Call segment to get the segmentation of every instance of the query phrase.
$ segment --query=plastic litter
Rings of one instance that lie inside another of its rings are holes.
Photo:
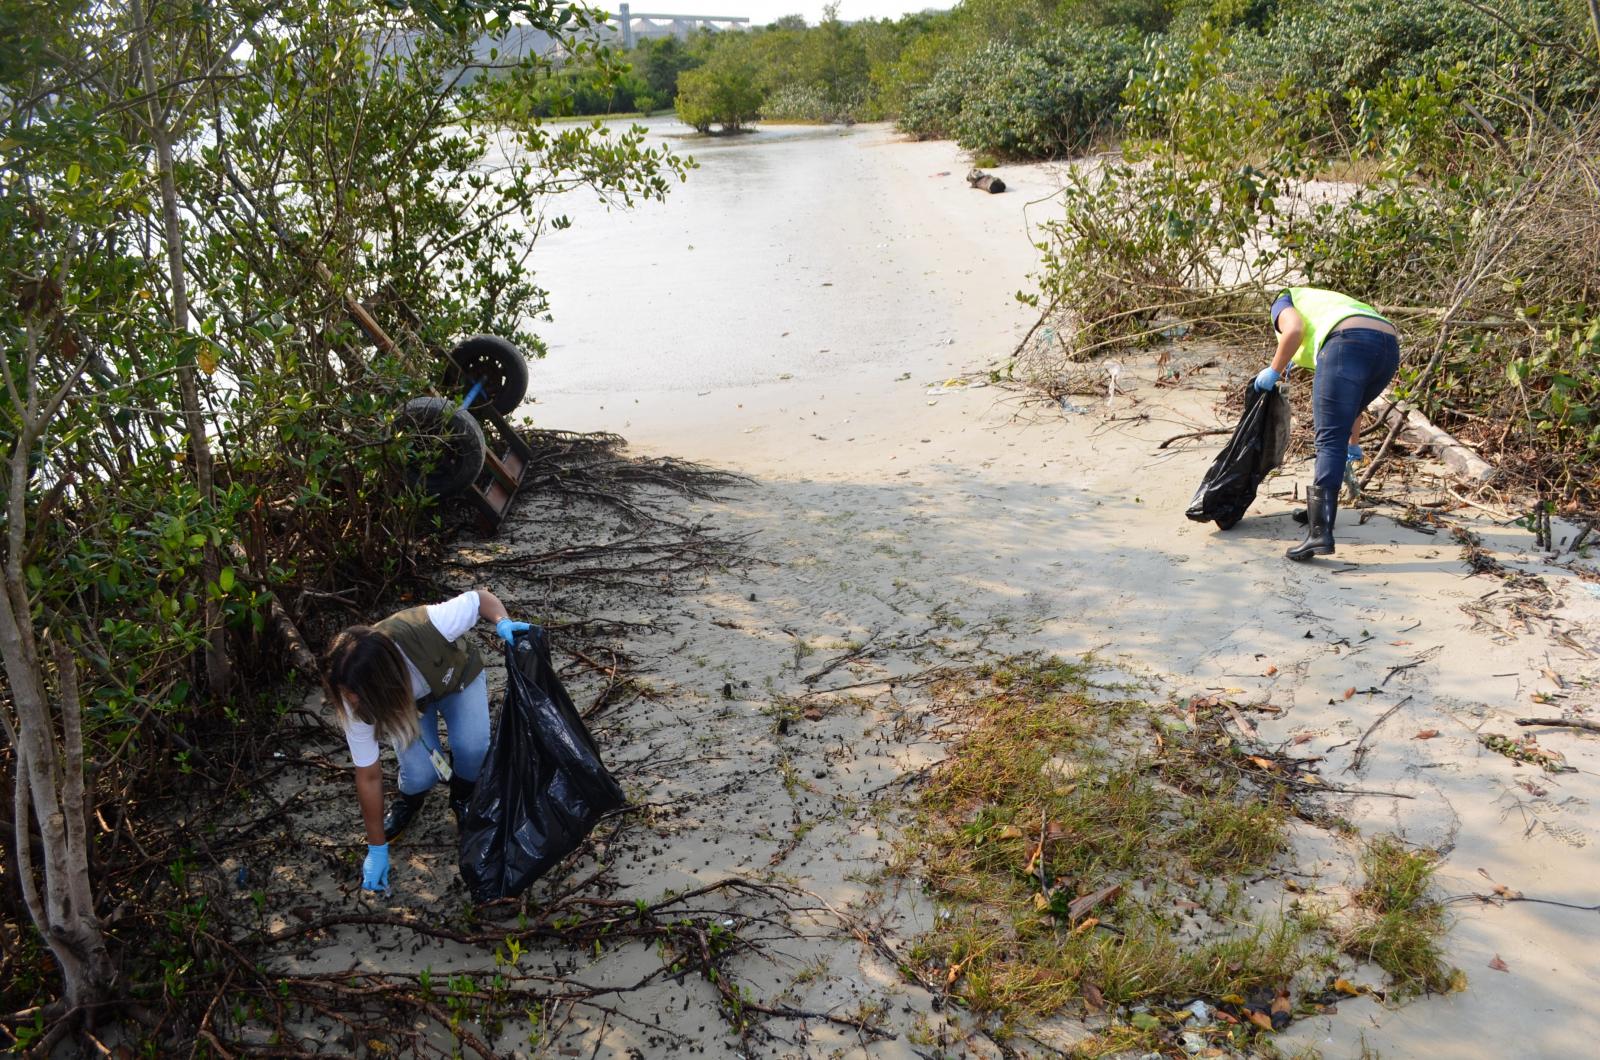
[[[1228,530],[1242,518],[1254,500],[1260,484],[1271,470],[1279,466],[1287,449],[1291,423],[1290,406],[1279,386],[1264,394],[1246,382],[1245,408],[1232,436],[1206,473],[1186,512],[1188,518],[1197,522],[1214,521],[1220,529]]]
[[[506,648],[508,682],[503,707],[461,829],[460,872],[476,902],[517,895],[577,847],[604,815],[625,805],[627,799],[602,762],[596,745],[552,667],[546,631],[538,627],[517,634],[515,644]]]

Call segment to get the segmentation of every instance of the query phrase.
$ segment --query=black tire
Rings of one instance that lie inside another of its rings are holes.
[[[407,443],[406,483],[439,498],[448,498],[472,485],[481,473],[485,460],[486,442],[476,418],[453,402],[438,397],[423,397],[408,401],[396,419],[395,430]]]
[[[505,339],[491,335],[475,335],[456,345],[448,355],[450,366],[446,381],[448,389],[466,391],[475,383],[482,381],[483,392],[479,400],[487,400],[498,413],[508,416],[518,408],[526,395],[529,379],[527,358],[519,348]]]

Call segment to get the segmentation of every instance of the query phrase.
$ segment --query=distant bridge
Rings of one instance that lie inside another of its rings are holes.
[[[623,49],[632,49],[639,39],[672,35],[684,40],[696,30],[702,28],[716,30],[748,28],[749,17],[641,13],[631,12],[629,3],[621,3],[619,9],[617,19]]]

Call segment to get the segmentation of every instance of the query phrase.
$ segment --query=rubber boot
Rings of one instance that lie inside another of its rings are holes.
[[[1359,498],[1360,488],[1357,473],[1356,462],[1350,461],[1346,463],[1344,477],[1344,489],[1353,502]],[[1306,509],[1299,509],[1292,512],[1292,520],[1301,526],[1308,525],[1308,513]]]
[[[455,817],[456,823],[459,831],[466,816],[468,807],[476,785],[475,781],[468,781],[453,775],[449,782],[450,792],[450,808]]]
[[[1314,486],[1308,489],[1307,504],[1308,528],[1304,540],[1298,545],[1287,550],[1286,555],[1290,560],[1303,561],[1318,555],[1332,554],[1335,549],[1332,531],[1335,523],[1338,504],[1338,492],[1324,490]]]
[[[426,800],[427,790],[421,793],[413,795],[398,792],[398,797],[392,802],[384,819],[384,832],[386,842],[395,840],[402,834],[414,819]]]

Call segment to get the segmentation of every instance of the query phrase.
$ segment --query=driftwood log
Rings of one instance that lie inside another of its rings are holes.
[[[1454,477],[1471,484],[1485,484],[1495,476],[1497,469],[1446,432],[1431,423],[1421,412],[1405,403],[1397,402],[1391,393],[1385,393],[1368,406],[1368,413],[1378,417],[1397,414],[1404,417],[1400,437],[1413,446],[1431,448],[1437,457],[1451,472]]]
[[[1006,189],[1006,185],[1000,177],[991,174],[987,174],[977,169],[972,169],[966,177],[970,187],[993,194],[1003,193]]]

